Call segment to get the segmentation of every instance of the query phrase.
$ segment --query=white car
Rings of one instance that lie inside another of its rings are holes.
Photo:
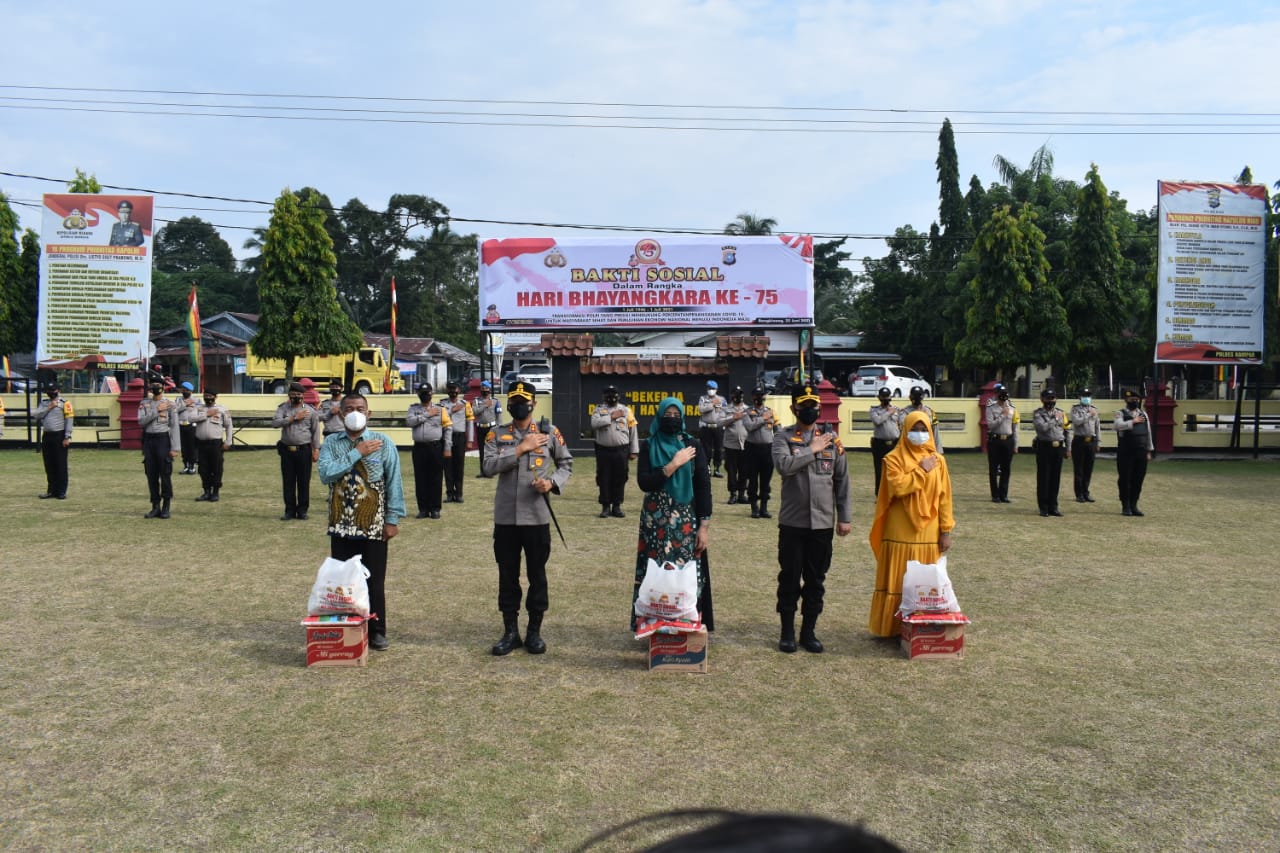
[[[539,393],[550,393],[553,389],[552,367],[545,363],[530,363],[522,366],[518,371],[517,380],[531,385]]]
[[[860,367],[850,383],[851,395],[857,397],[876,397],[881,387],[887,387],[894,398],[907,398],[912,387],[921,387],[926,397],[932,395],[932,386],[914,370],[906,366],[874,364]]]

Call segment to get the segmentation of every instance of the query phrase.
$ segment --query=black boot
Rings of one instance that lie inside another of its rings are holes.
[[[767,499],[760,502],[759,518],[766,519],[772,518],[771,513],[767,510],[768,501]]]
[[[748,499],[747,495],[745,491],[739,491],[738,496],[738,504],[744,504],[748,503]]]
[[[816,614],[803,614],[800,638],[800,645],[808,651],[815,654],[821,654],[824,650],[824,646],[815,634],[816,623],[818,618]]]
[[[151,510],[143,516],[145,519],[151,519],[160,517],[160,505],[158,501],[153,501],[151,505]]]
[[[504,656],[511,653],[515,649],[521,647],[522,643],[518,630],[517,613],[503,613],[504,634],[492,648],[492,654],[496,656]]]
[[[727,502],[729,506],[730,505],[734,505],[739,502],[738,498],[738,494],[735,492],[730,492],[729,498]]]
[[[1139,510],[1136,502],[1130,505],[1130,512],[1131,516],[1142,517],[1146,514]]]
[[[611,508],[610,515],[615,518],[624,518],[625,514],[620,504],[614,503]]]
[[[1122,503],[1122,515],[1127,516],[1131,516],[1134,514],[1130,504],[1126,503]]]
[[[164,498],[161,509],[159,514],[159,518],[164,519],[170,519],[170,512],[171,498]]]
[[[610,509],[608,504],[602,504],[600,514],[599,512],[598,518],[604,519],[610,517]]]
[[[760,518],[760,512],[758,504],[756,501],[751,501],[751,518],[755,519]]]
[[[541,638],[540,631],[543,618],[543,612],[530,612],[525,639],[525,647],[528,653],[536,655],[545,653],[547,647],[545,641]]]
[[[213,488],[211,492],[209,499],[210,502],[219,502],[219,488]]]
[[[713,470],[712,476],[716,478],[722,478],[723,476],[718,466]]]
[[[794,653],[797,649],[794,626],[794,611],[788,612],[780,613],[781,625],[781,629],[780,638],[778,646],[779,650],[784,653]]]
[[[201,496],[198,497],[194,500],[197,502],[206,502],[212,500],[211,493],[212,495],[212,490],[208,488],[205,488]]]

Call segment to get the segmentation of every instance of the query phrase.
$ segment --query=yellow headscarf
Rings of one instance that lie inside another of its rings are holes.
[[[902,501],[909,516],[922,528],[940,513],[940,500],[949,482],[949,473],[944,456],[938,455],[938,465],[930,472],[923,471],[919,465],[925,457],[937,453],[928,415],[920,411],[912,411],[905,418],[898,443],[883,459],[881,481],[877,499],[875,516],[869,538],[873,552],[879,554],[890,505],[895,500]],[[922,424],[929,429],[929,440],[921,445],[914,445],[906,438],[912,428]],[[908,492],[895,494],[891,481],[902,482],[904,475],[911,475],[911,485],[917,486]]]

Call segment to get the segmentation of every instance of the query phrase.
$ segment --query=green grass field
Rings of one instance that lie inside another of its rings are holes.
[[[910,850],[1274,850],[1280,848],[1280,600],[1271,593],[1280,565],[1271,537],[1280,472],[1275,462],[1158,460],[1151,466],[1141,520],[1120,516],[1112,460],[1099,460],[1092,506],[1063,500],[1064,519],[1042,519],[1035,513],[1033,457],[1017,458],[1011,506],[989,503],[983,456],[952,455],[958,526],[949,568],[961,603],[971,618],[965,661],[912,661],[865,631],[875,565],[865,539],[873,511],[869,454],[853,454],[854,534],[838,543],[820,632],[827,654],[778,654],[774,603],[776,527],[726,503],[721,479],[711,537],[717,622],[707,675],[652,674],[626,628],[639,498],[631,484],[627,519],[597,520],[593,460],[583,457],[557,509],[570,548],[554,540],[546,656],[491,657],[488,649],[500,632],[489,518],[493,485],[469,459],[464,505],[445,504],[442,521],[406,521],[393,546],[388,587],[391,648],[360,669],[305,669],[300,618],[316,568],[327,553],[317,479],[310,522],[281,522],[277,456],[241,450],[229,455],[222,502],[198,505],[199,478],[175,475],[174,518],[145,521],[146,485],[137,452],[73,450],[69,500],[44,502],[41,459],[29,450],[0,450],[0,562],[11,598],[0,717],[0,848],[23,850],[568,850],[603,828],[652,811],[697,806],[802,812],[865,823]],[[634,849],[657,838],[632,835],[602,849]]]

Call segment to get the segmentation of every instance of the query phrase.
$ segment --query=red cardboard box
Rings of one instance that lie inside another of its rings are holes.
[[[700,628],[697,632],[655,633],[649,637],[649,670],[654,671],[708,673],[707,648],[708,635],[705,628]]]
[[[965,627],[971,621],[961,613],[914,613],[902,617],[901,647],[910,659],[963,659]]]
[[[368,627],[366,617],[351,614],[307,616],[301,622],[306,631],[306,666],[365,666],[368,658]]]

